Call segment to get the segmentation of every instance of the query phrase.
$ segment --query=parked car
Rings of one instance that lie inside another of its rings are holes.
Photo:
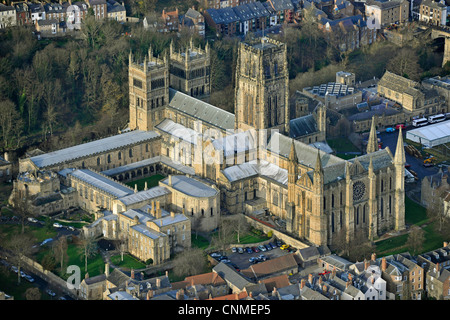
[[[246,247],[245,249],[247,253],[251,254],[252,252],[253,254],[253,250],[249,247]]]
[[[435,165],[432,163],[424,163],[423,166],[426,167],[431,167]]]
[[[387,127],[389,128],[386,128],[386,132],[389,133],[395,132],[395,128],[391,127]]]
[[[409,163],[405,163],[405,168],[410,168],[411,166]]]
[[[38,221],[37,219],[30,217],[29,216],[28,221],[35,223],[39,222]]]
[[[62,228],[63,226],[62,225],[58,223],[55,223],[54,222],[53,227],[58,228]]]
[[[237,248],[236,247],[232,247],[232,252],[235,253],[237,252]]]
[[[403,131],[406,127],[404,124],[397,124],[395,128],[397,130],[401,129],[399,128],[401,127]]]
[[[49,239],[46,239],[39,245],[42,246],[54,240],[51,238],[47,238]]]
[[[258,262],[258,261],[257,257],[251,257],[250,259],[249,257],[249,262],[253,264]]]
[[[25,278],[27,281],[31,282],[31,283],[35,281],[34,278],[29,275],[26,275]]]
[[[260,252],[260,250],[256,247],[252,247],[252,250],[256,253]]]
[[[240,247],[237,249],[239,254],[240,254],[244,253],[244,249],[241,247]]]
[[[74,231],[76,229],[72,226],[68,226],[67,228],[71,231]]]
[[[18,268],[16,266],[12,266],[11,269],[13,272],[18,273]]]
[[[272,248],[269,244],[265,244],[264,246],[267,250],[268,251],[272,250]]]
[[[49,295],[53,297],[57,295],[50,289],[46,289],[45,292]]]
[[[272,242],[269,243],[269,244],[272,248],[273,249],[277,248],[276,244]]]
[[[258,255],[258,260],[262,262],[265,261],[266,261],[266,256],[262,254],[259,256]]]
[[[217,252],[214,252],[210,254],[211,257],[216,258],[221,257],[221,254]]]
[[[283,244],[281,240],[277,240],[276,243],[277,246],[280,247],[283,245]]]
[[[283,244],[281,247],[282,250],[287,250],[290,246],[287,244]]]
[[[27,276],[27,274],[22,271],[20,271],[20,276],[23,278]]]
[[[259,245],[258,248],[261,249],[259,250],[264,252],[267,251],[266,247],[262,245]]]

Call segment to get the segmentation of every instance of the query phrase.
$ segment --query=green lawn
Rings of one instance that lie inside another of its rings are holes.
[[[425,240],[423,245],[422,252],[427,252],[435,249],[441,247],[444,240],[442,237],[435,233],[433,229],[433,222],[426,226],[425,225],[428,221],[425,208],[407,197],[405,197],[405,219],[407,224],[420,226],[424,226],[423,230],[425,231]],[[405,245],[408,238],[408,234],[404,234],[399,236],[380,241],[376,243],[376,253],[382,255],[387,255],[401,253],[407,251],[413,251]]]
[[[407,224],[421,225],[426,222],[427,222],[428,219],[426,213],[426,209],[422,206],[413,201],[409,198],[405,196],[405,219]]]
[[[209,243],[208,239],[205,238],[199,235],[196,235],[195,232],[191,234],[191,243],[192,247],[200,248],[201,249],[205,249],[208,247],[210,243]]]
[[[341,137],[340,138],[336,138],[328,139],[327,140],[328,145],[337,152],[339,153],[350,152],[357,152],[361,151],[347,138]]]
[[[159,181],[165,178],[166,177],[160,174],[157,174],[152,176],[129,182],[125,184],[133,188],[134,188],[136,184],[139,191],[140,191],[144,190],[145,186],[145,182],[147,182],[147,187],[150,188],[157,186]]]
[[[120,254],[111,257],[111,263],[118,267],[132,269],[140,269],[145,268],[146,265],[140,261],[133,257],[127,254],[124,254],[123,261],[121,261],[121,256]]]

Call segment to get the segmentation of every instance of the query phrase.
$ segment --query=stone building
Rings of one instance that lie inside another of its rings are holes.
[[[267,38],[262,38],[254,42],[249,43],[241,42],[239,45],[239,55],[236,68],[235,116],[236,120],[236,128],[243,130],[254,129],[258,130],[263,129],[274,129],[284,133],[289,133],[289,107],[288,103],[289,99],[289,74],[287,66],[286,48],[286,44]]]
[[[445,99],[436,89],[425,87],[418,82],[411,80],[388,71],[387,70],[378,83],[378,93],[382,96],[396,102],[401,105],[404,116],[406,122],[412,122],[413,117],[420,117],[439,113],[446,112],[447,106]]]
[[[168,226],[176,220],[183,218],[182,225],[190,229],[191,217],[203,217],[205,231],[215,228],[220,215],[224,213],[269,214],[279,221],[284,232],[309,245],[330,245],[342,232],[348,241],[361,229],[370,240],[390,230],[404,230],[404,160],[403,135],[399,135],[395,155],[388,148],[376,150],[350,160],[344,160],[306,143],[301,136],[294,138],[290,136],[290,119],[296,106],[289,104],[286,44],[267,38],[257,40],[239,44],[236,75],[235,114],[227,112],[187,94],[170,87],[170,57],[167,53],[162,59],[154,58],[151,49],[143,61],[136,61],[131,53],[129,58],[130,114],[129,132],[81,145],[20,160],[21,172],[43,169],[64,173],[77,191],[80,205],[96,211],[99,218],[90,230],[117,237],[122,221],[129,226],[129,251],[143,259],[152,259],[157,263],[165,261],[176,248],[170,240],[175,231]],[[170,177],[160,182],[159,188],[139,191],[123,186],[112,178],[146,169],[155,168],[161,172],[163,166],[168,170],[163,172]],[[176,245],[188,246],[190,231],[176,236]],[[322,128],[327,111],[317,106],[316,121]],[[154,207],[151,203],[157,199],[160,207]],[[322,139],[326,132],[323,128],[319,130]]]
[[[189,44],[182,52],[176,52],[172,42],[169,49],[170,69],[170,87],[176,90],[200,99],[204,99],[209,97],[211,89],[211,81],[210,58],[209,44],[207,43],[204,49],[193,47],[192,38]]]
[[[384,1],[374,0],[370,0],[365,3],[365,11],[366,17],[370,18],[374,20],[376,26],[383,28],[393,24],[400,24],[408,21],[410,12],[409,8],[410,4],[407,0],[392,0]]]
[[[440,26],[446,26],[447,20],[447,6],[444,1],[444,3],[431,0],[425,0],[420,2],[419,16],[419,20],[429,24]]]

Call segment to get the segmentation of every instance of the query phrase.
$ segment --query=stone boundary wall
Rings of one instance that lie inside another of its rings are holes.
[[[261,230],[265,233],[267,234],[272,231],[273,237],[274,237],[297,249],[301,249],[309,247],[310,246],[298,240],[291,237],[290,236],[279,231],[248,216],[244,216],[246,220],[249,224],[257,229]],[[269,242],[272,240],[267,240],[269,241],[263,242],[264,243]],[[248,246],[250,245],[246,245],[244,246]]]
[[[32,270],[43,279],[51,284],[56,286],[62,291],[70,296],[75,299],[77,299],[77,290],[75,289],[70,290],[67,286],[66,281],[49,271],[44,269],[40,264],[33,260],[27,257],[23,257],[23,261],[24,265]]]

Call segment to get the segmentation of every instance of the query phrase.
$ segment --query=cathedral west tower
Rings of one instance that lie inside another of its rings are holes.
[[[131,52],[129,56],[129,104],[130,108],[129,119],[129,126],[131,130],[137,129],[147,131],[151,130],[164,119],[164,109],[169,101],[169,66],[168,59],[165,55],[162,59],[153,56],[153,52],[150,48],[143,61],[135,61]]]

